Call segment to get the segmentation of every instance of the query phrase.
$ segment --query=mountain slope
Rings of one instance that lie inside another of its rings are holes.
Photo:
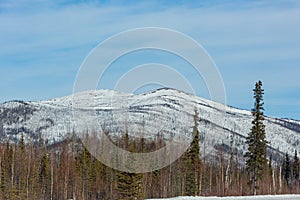
[[[203,156],[213,153],[215,155],[218,148],[229,149],[230,137],[233,132],[234,134],[235,154],[242,156],[246,149],[245,138],[250,130],[252,118],[251,112],[230,107],[176,90],[172,89],[162,89],[139,95],[127,94],[108,90],[88,91],[60,98],[44,101],[33,102],[13,101],[0,104],[0,140],[5,141],[17,141],[23,133],[28,140],[37,140],[41,132],[50,143],[62,140],[66,135],[73,132],[82,133],[88,131],[105,131],[114,134],[124,133],[127,129],[131,135],[142,135],[144,137],[152,137],[157,134],[162,134],[168,139],[178,136],[191,137],[195,109],[197,109],[199,114],[199,130],[201,134],[201,151]],[[270,141],[269,150],[281,154],[287,152],[291,154],[295,149],[300,150],[299,144],[300,138],[300,122],[295,120],[266,117],[265,123],[266,127],[267,140]]]

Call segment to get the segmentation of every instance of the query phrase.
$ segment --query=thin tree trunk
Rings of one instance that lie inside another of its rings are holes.
[[[199,187],[199,193],[201,196],[202,192],[202,184],[203,174],[201,169],[200,174]]]
[[[53,200],[53,184],[54,186],[53,181],[54,183],[53,178],[53,160],[50,165],[51,165],[51,181],[50,192],[50,196],[51,200]]]
[[[279,172],[279,178],[278,176],[279,182],[279,193],[283,192],[282,191],[282,177],[281,179],[282,175],[282,168],[280,165]]]
[[[226,168],[225,175],[225,192],[226,194],[229,188],[230,177],[229,176],[230,172],[229,174],[230,170],[230,161],[229,161]]]
[[[210,166],[210,172],[209,185],[209,190],[211,194],[212,191],[212,166]]]
[[[14,185],[14,171],[15,157],[15,150],[13,150],[12,164],[11,169],[11,185]]]
[[[64,180],[64,199],[67,199],[68,191],[68,181],[69,167],[68,163],[69,163],[67,158],[67,169],[65,173]]]
[[[273,168],[272,173],[272,178],[273,190],[273,194],[276,194],[276,190],[275,177],[275,171]]]
[[[30,164],[31,166],[31,157],[32,153],[31,151],[27,154],[29,154],[28,157],[28,164],[27,168],[26,183],[26,194],[28,200],[29,198],[29,180],[31,169]]]

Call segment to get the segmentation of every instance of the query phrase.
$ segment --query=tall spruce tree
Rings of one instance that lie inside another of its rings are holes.
[[[249,182],[250,190],[253,195],[256,195],[259,188],[258,184],[258,180],[262,179],[265,168],[266,170],[267,162],[266,153],[267,143],[265,130],[264,119],[263,110],[264,112],[263,104],[264,106],[263,99],[264,91],[262,88],[262,82],[258,81],[255,85],[254,91],[254,96],[255,102],[252,111],[253,118],[251,131],[246,139],[246,143],[248,146],[248,150],[245,155],[246,159],[246,169],[248,173],[249,177]]]
[[[191,144],[186,154],[186,166],[187,170],[186,179],[186,185],[185,183],[186,189],[186,195],[191,196],[195,196],[200,195],[200,191],[199,187],[200,183],[200,167],[201,163],[200,156],[200,149],[199,142],[200,140],[198,128],[198,123],[199,119],[198,116],[198,112],[195,108],[194,120],[193,133],[193,139]]]
[[[40,166],[39,177],[40,178],[39,181],[41,189],[41,192],[43,199],[48,199],[47,193],[49,189],[50,177],[50,173],[49,175],[50,169],[50,160],[48,156],[46,146],[44,146],[42,155],[41,156]]]

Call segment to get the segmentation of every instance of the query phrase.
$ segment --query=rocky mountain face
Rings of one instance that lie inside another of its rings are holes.
[[[148,93],[136,95],[107,90],[88,91],[68,96],[45,101],[32,102],[16,101],[12,101],[0,104],[0,140],[15,142],[23,135],[27,141],[34,141],[38,140],[40,134],[51,143],[59,142],[72,133],[91,133],[106,132],[110,134],[123,134],[126,130],[130,134],[137,137],[151,138],[159,134],[164,136],[165,140],[179,139],[183,137],[191,139],[194,122],[195,109],[198,113],[199,124],[198,128],[200,132],[201,140],[201,150],[202,156],[211,155],[216,155],[220,149],[224,150],[228,152],[231,150],[242,159],[243,155],[247,148],[245,144],[245,139],[251,127],[252,116],[250,111],[242,110],[231,107],[182,92],[177,90],[164,88]],[[276,154],[278,159],[285,151],[292,155],[295,149],[300,150],[300,121],[288,119],[282,119],[266,117],[265,120],[267,139],[270,142],[268,146],[268,152]],[[233,137],[233,147],[230,146],[230,141]]]

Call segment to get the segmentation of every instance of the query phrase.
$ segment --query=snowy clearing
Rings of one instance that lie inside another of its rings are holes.
[[[247,196],[229,197],[180,197],[165,199],[154,199],[157,200],[241,200],[239,199],[244,200],[300,200],[300,195],[265,195],[261,196],[257,195],[259,196]]]

